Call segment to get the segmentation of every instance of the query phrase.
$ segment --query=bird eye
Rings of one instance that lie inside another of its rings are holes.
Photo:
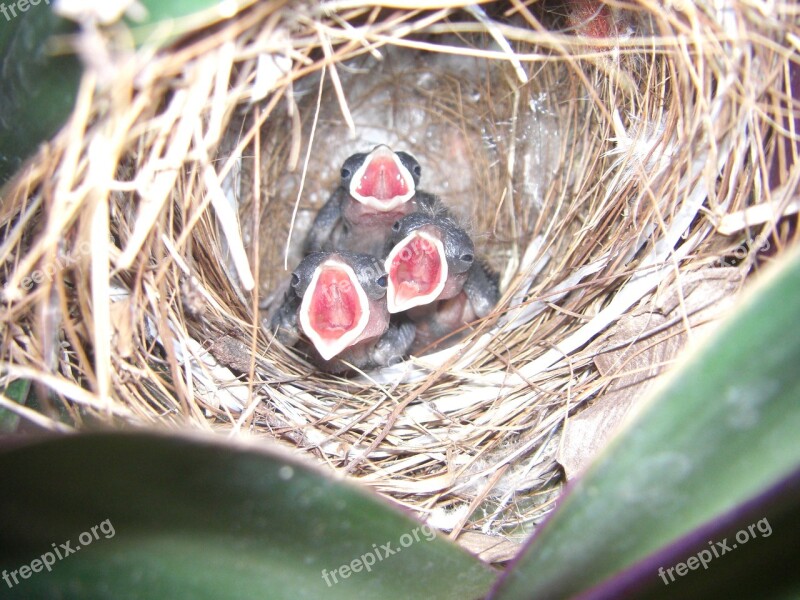
[[[300,277],[295,273],[293,273],[291,277],[291,286],[296,288],[300,281]]]
[[[392,226],[392,230],[395,232],[397,232],[399,231],[401,226],[399,221],[396,221]]]
[[[421,166],[419,165],[415,165],[413,168],[414,175],[415,175],[418,177],[422,176],[421,175]]]
[[[385,274],[377,278],[376,282],[379,287],[384,288],[388,286],[388,276]]]
[[[351,177],[352,173],[350,169],[346,168],[342,168],[340,174],[342,179],[346,179],[350,177]]]
[[[474,255],[466,253],[468,254],[465,254],[461,255],[460,260],[463,262],[468,263],[472,263],[474,259]]]

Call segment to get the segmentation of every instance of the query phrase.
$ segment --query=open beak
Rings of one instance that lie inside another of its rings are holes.
[[[345,263],[335,259],[331,259],[322,263],[315,271],[309,286],[303,297],[299,313],[301,327],[324,360],[329,360],[356,342],[368,324],[370,313],[369,301],[352,268]]]
[[[393,211],[413,197],[415,193],[415,185],[412,175],[391,149],[382,145],[377,147],[367,156],[362,165],[353,175],[350,185],[350,195],[362,204],[381,212]]]
[[[433,302],[439,297],[444,289],[448,274],[448,267],[443,245],[439,238],[421,230],[416,230],[405,238],[392,249],[385,261],[385,269],[388,275],[387,304],[390,313],[396,313]]]

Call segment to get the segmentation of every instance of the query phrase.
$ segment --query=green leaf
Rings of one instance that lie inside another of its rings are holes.
[[[145,18],[137,21],[126,18],[137,44],[161,45],[172,42],[178,37],[228,18],[248,6],[254,4],[255,0],[235,0],[231,2],[222,3],[218,0],[140,0],[140,4],[146,9]]]
[[[625,593],[635,589],[637,598],[658,599],[705,600],[709,598],[743,598],[800,599],[800,571],[797,567],[796,551],[800,533],[800,470],[768,491],[756,500],[698,530],[638,565],[633,571],[609,580],[612,585],[591,592],[594,598],[625,598]],[[658,578],[653,579],[653,572],[658,573]]]
[[[55,16],[49,6],[42,2],[23,13],[16,13],[15,17],[7,20],[0,12],[0,125],[0,185],[19,169],[23,161],[35,152],[40,143],[52,137],[66,121],[74,105],[82,67],[74,54],[55,54],[49,41],[55,36],[75,32],[75,26]],[[7,12],[18,3],[5,3]]]
[[[25,12],[18,11],[19,2],[6,2],[0,12],[0,131],[0,185],[7,181],[38,148],[41,143],[51,138],[66,122],[74,106],[82,70],[81,61],[71,52],[55,52],[54,37],[61,36],[60,45],[79,30],[75,24],[56,16],[46,2],[28,4]],[[232,3],[221,3],[217,0],[141,0],[140,4],[145,8],[144,17],[139,20],[125,19],[136,44],[165,45],[186,34],[228,18],[243,8],[252,4],[255,0],[236,0]],[[122,34],[119,44],[127,43],[127,37]]]
[[[7,398],[21,405],[25,405],[27,400],[31,382],[27,380],[18,379],[13,381],[4,389],[0,389],[0,392]],[[0,408],[0,434],[15,432],[20,422],[20,417],[16,414],[6,409]]]
[[[544,525],[513,570],[506,575],[495,597],[500,599],[566,597],[588,589],[754,497],[800,467],[800,340],[797,329],[800,318],[800,258],[795,251],[778,272],[760,282],[732,317],[688,359],[630,425],[561,500],[558,509]]]
[[[0,581],[0,595],[23,598],[164,598],[177,599],[292,598],[432,598],[467,600],[483,596],[494,578],[491,569],[444,538],[433,538],[432,531],[364,491],[309,468],[283,452],[197,436],[107,433],[67,436],[0,450],[0,573],[16,571],[18,583]],[[29,572],[24,580],[19,568],[45,556],[51,571]],[[68,542],[74,553],[54,561],[51,554]]]

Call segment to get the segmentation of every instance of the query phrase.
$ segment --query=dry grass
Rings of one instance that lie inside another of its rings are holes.
[[[759,240],[735,268],[745,275],[758,263],[757,250],[783,216],[795,212],[799,172],[790,73],[797,75],[797,7],[789,2],[767,9],[757,2],[634,4],[614,9],[624,34],[611,40],[572,35],[556,12],[518,1],[460,11],[461,2],[377,3],[339,1],[289,10],[280,2],[263,2],[193,38],[163,50],[115,51],[85,73],[75,112],[65,129],[4,189],[0,221],[2,384],[22,377],[36,382],[41,411],[2,404],[38,426],[51,428],[137,425],[188,426],[279,438],[388,495],[455,535],[463,529],[513,534],[530,529],[548,509],[561,479],[556,453],[567,418],[602,393],[614,377],[601,375],[592,360],[620,316],[647,309],[666,288],[680,289],[685,274],[714,266],[742,242]],[[384,138],[419,155],[430,191],[444,191],[503,280],[503,298],[494,313],[454,347],[348,380],[319,373],[276,343],[262,325],[264,307],[297,258],[296,245],[312,211],[324,200],[344,155]],[[461,189],[438,187],[442,147],[454,147],[474,171]],[[441,147],[405,131],[402,114],[426,114]],[[416,71],[399,73],[378,63],[399,56],[426,56]],[[333,152],[319,151],[320,140],[346,140],[349,131],[362,136]],[[473,77],[462,77],[443,56],[454,56],[475,66]],[[380,111],[399,120],[378,131],[364,119]],[[785,227],[769,240],[780,249],[795,233]],[[437,74],[435,90],[422,85],[426,68]]]

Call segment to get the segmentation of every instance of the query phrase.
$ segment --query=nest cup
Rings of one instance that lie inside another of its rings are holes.
[[[575,459],[562,457],[570,422],[632,372],[640,374],[632,390],[669,365],[677,350],[647,358],[660,333],[679,340],[737,292],[746,277],[794,236],[791,196],[797,185],[795,125],[789,110],[798,67],[786,41],[797,27],[789,13],[763,14],[753,3],[632,4],[623,8],[578,1],[555,4],[501,3],[394,8],[339,2],[287,8],[280,3],[264,2],[156,53],[111,49],[112,74],[89,62],[74,115],[61,133],[6,186],[3,195],[3,381],[26,379],[36,383],[39,410],[18,410],[27,421],[50,429],[151,424],[249,432],[288,443],[390,496],[455,536],[464,529],[521,537],[542,518]],[[476,249],[500,275],[503,296],[491,317],[469,325],[468,336],[451,347],[376,371],[346,377],[321,373],[297,353],[274,342],[264,319],[298,260],[302,240],[316,212],[336,185],[343,159],[380,143],[415,154],[423,169],[421,189],[441,195],[476,242]],[[711,280],[702,303],[683,300]],[[113,30],[100,33],[109,46]]]

